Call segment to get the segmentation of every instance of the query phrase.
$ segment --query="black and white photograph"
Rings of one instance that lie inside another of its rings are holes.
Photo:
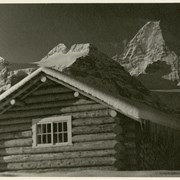
[[[74,3],[22,3],[0,3],[0,177],[108,177],[180,177],[180,45],[180,3],[176,2],[162,3],[110,3]]]

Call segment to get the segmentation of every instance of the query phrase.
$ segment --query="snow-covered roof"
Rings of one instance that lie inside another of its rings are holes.
[[[59,80],[76,88],[94,97],[113,108],[119,112],[133,119],[141,122],[141,120],[148,120],[152,122],[164,125],[169,127],[176,128],[180,129],[180,122],[178,118],[174,116],[174,117],[165,113],[161,111],[148,106],[144,104],[141,104],[137,102],[130,100],[122,96],[118,98],[105,92],[106,91],[101,91],[95,88],[89,86],[85,83],[83,83],[80,81],[74,78],[68,76],[61,72],[57,71],[47,68],[42,68],[42,71],[46,74]]]
[[[88,44],[73,45],[69,50],[61,44],[55,48],[44,58],[38,63],[41,67],[2,94],[0,96],[0,102],[5,99],[11,94],[15,92],[34,77],[38,76],[41,72],[57,80],[77,89],[81,93],[87,94],[88,95],[103,103],[121,113],[135,120],[140,121],[144,119],[170,127],[175,128],[180,128],[180,124],[179,119],[172,115],[163,112],[165,105],[161,103],[158,99],[158,97],[154,95],[148,90],[138,81],[134,78],[129,75],[119,64],[104,54],[98,51],[95,47]],[[65,58],[61,58],[63,53]],[[65,59],[69,62],[65,63]]]
[[[170,127],[178,129],[180,129],[180,124],[179,119],[171,115],[169,115],[163,112],[148,106],[128,99],[124,97],[121,97],[117,98],[112,95],[107,94],[107,93],[94,88],[89,86],[86,84],[82,82],[63,73],[53,69],[42,67],[38,69],[18,83],[2,94],[0,96],[0,101],[4,100],[6,98],[18,89],[20,88],[32,79],[37,76],[42,72],[49,76],[66,84],[75,87],[80,93],[82,92],[93,97],[102,102],[113,109],[137,121],[146,120],[148,120],[152,122],[164,125]]]

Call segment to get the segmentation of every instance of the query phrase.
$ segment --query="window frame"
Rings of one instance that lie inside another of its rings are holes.
[[[33,142],[32,146],[33,148],[46,147],[52,147],[61,146],[72,145],[72,124],[71,126],[72,117],[69,115],[65,115],[67,116],[56,116],[48,117],[44,118],[32,119],[32,136]],[[52,124],[55,122],[56,123],[63,122],[67,122],[67,132],[68,140],[67,142],[57,143],[54,144],[53,141],[53,128]],[[50,123],[51,125],[51,143],[43,144],[37,144],[37,125],[40,124],[48,124]]]

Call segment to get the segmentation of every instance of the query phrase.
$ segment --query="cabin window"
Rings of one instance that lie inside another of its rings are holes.
[[[35,119],[32,121],[33,139],[33,147],[55,146],[62,145],[68,145],[72,144],[72,140],[71,123],[71,116],[58,116],[54,117],[51,117],[39,119]]]

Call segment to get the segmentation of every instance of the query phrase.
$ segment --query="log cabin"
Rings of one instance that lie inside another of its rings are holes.
[[[36,70],[6,91],[0,95],[0,171],[23,172],[66,171],[71,171],[88,169],[111,170],[128,170],[179,169],[180,154],[178,141],[180,125],[179,119],[166,109],[153,94],[143,87],[144,86],[125,72],[121,66],[101,54],[101,58],[81,57],[71,66],[63,70],[47,67],[41,67]],[[81,63],[86,61],[82,68]],[[84,76],[86,71],[89,76]],[[93,63],[94,70],[91,63]]]

